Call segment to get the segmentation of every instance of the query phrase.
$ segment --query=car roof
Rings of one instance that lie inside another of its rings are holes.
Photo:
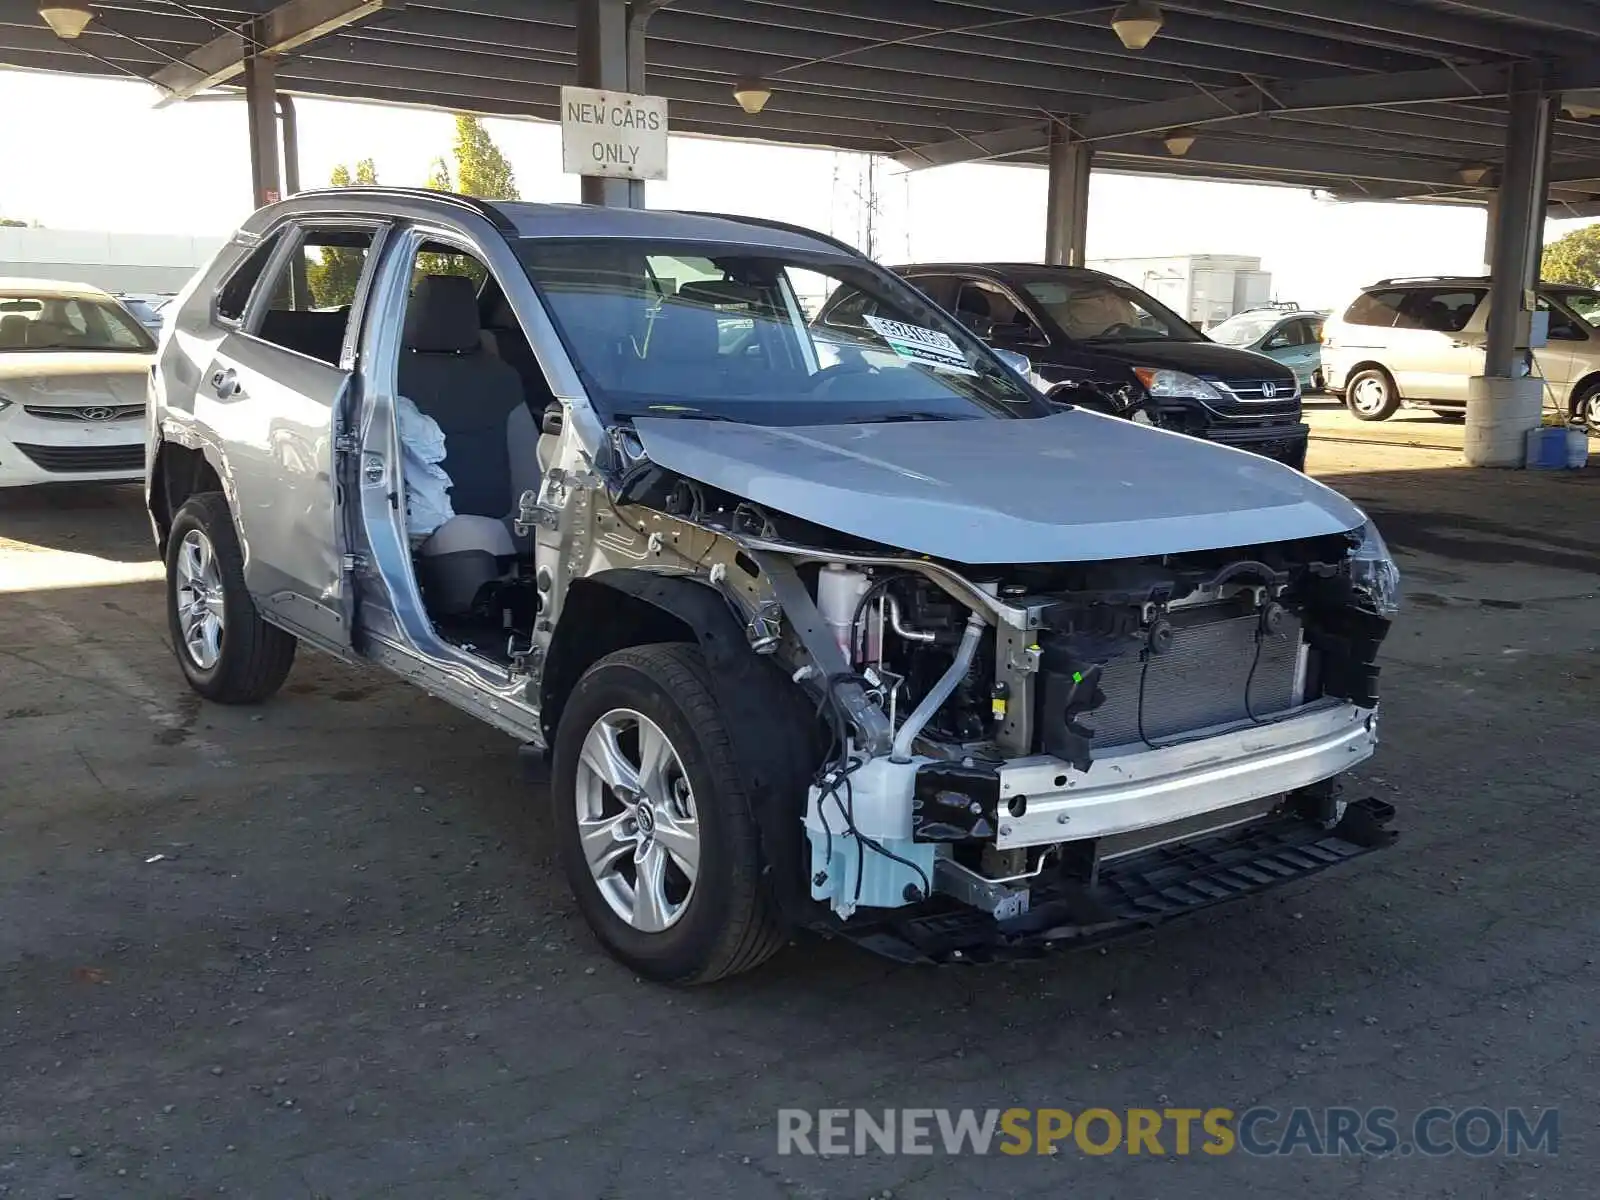
[[[113,300],[111,294],[90,284],[66,281],[0,276],[0,297],[19,298],[44,298]]]
[[[1492,281],[1488,275],[1441,275],[1437,276],[1415,276],[1386,278],[1365,286],[1363,292],[1381,288],[1417,288],[1435,286],[1458,286],[1487,287]],[[1540,281],[1538,287],[1555,291],[1595,291],[1588,285],[1562,282]]]
[[[472,214],[490,221],[506,238],[634,238],[661,241],[728,243],[768,249],[860,257],[858,250],[829,235],[785,223],[741,215],[517,201],[491,201],[421,188],[351,187],[303,192],[259,211],[246,222],[245,230],[259,233],[285,215],[351,213],[420,217]]]
[[[1045,278],[1058,276],[1086,280],[1121,280],[1105,272],[1083,267],[1021,262],[920,262],[889,267],[897,273],[916,272],[958,272],[983,274],[1002,279],[1024,277]]]
[[[1285,319],[1326,316],[1325,312],[1318,310],[1295,308],[1278,308],[1270,306],[1255,306],[1242,309],[1231,315],[1236,316],[1250,315],[1273,316]]]

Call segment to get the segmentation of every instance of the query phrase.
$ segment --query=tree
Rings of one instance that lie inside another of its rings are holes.
[[[1547,281],[1579,284],[1592,287],[1600,285],[1600,222],[1574,230],[1544,248],[1541,265],[1542,278]]]
[[[352,303],[365,261],[365,251],[353,248],[325,246],[320,249],[320,260],[307,265],[306,280],[313,308],[335,308]],[[378,180],[374,159],[364,158],[357,162],[353,180],[350,169],[343,163],[336,165],[330,175],[330,183],[335,187],[349,187],[353,184],[376,185]]]
[[[457,190],[463,194],[489,200],[519,200],[520,196],[510,164],[488,133],[478,116],[458,113],[455,118],[456,134],[453,149]]]
[[[452,148],[453,167],[443,156],[435,160],[425,186],[431,190],[450,191],[485,199],[514,200],[520,198],[511,166],[476,116],[457,113],[455,138]],[[418,254],[413,282],[426,275],[464,275],[481,284],[486,276],[485,268],[473,258],[462,253],[431,249]]]
[[[25,221],[11,218],[0,218],[0,227],[19,228],[24,228],[28,227],[29,223]]]

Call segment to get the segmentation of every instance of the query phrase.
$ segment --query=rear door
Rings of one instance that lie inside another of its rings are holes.
[[[337,444],[355,401],[359,314],[385,225],[379,221],[307,219],[285,236],[237,324],[223,337],[200,380],[195,401],[196,419],[216,432],[225,451],[233,490],[232,501],[244,553],[246,582],[265,616],[304,637],[335,649],[350,645],[350,597],[346,579]]]
[[[1390,334],[1390,367],[1403,397],[1424,402],[1466,404],[1469,379],[1483,373],[1484,347],[1480,310],[1487,293],[1487,288],[1456,285],[1440,285],[1408,289]]]

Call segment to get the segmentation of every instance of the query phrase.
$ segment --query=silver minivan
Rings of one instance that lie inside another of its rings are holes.
[[[177,662],[193,690],[215,703],[259,703],[279,689],[300,643],[387,669],[548,757],[552,830],[578,905],[604,947],[645,977],[678,983],[750,969],[805,927],[911,961],[1001,957],[1097,939],[1300,878],[1388,843],[1389,805],[1338,793],[1337,780],[1377,745],[1377,654],[1398,603],[1398,574],[1378,532],[1352,503],[1291,469],[1249,454],[1074,408],[1051,406],[1020,373],[910,285],[826,235],[752,218],[478,201],[433,192],[357,188],[303,194],[255,213],[175,303],[151,388],[149,507],[168,573],[167,608]],[[856,329],[813,323],[803,301],[847,286],[871,296],[874,314]]]
[[[1446,419],[1461,420],[1465,415],[1469,379],[1483,374],[1490,281],[1484,277],[1423,277],[1384,280],[1367,288],[1339,316],[1324,324],[1322,360],[1329,390],[1342,396],[1350,412],[1361,421],[1386,420],[1403,406],[1430,409]],[[1548,342],[1533,352],[1531,370],[1545,381],[1548,406],[1600,428],[1600,292],[1583,286],[1545,283],[1538,288],[1537,309],[1548,314]]]

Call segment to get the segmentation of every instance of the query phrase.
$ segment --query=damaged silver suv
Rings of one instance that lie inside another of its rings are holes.
[[[1334,778],[1369,757],[1377,741],[1376,656],[1398,602],[1398,574],[1375,527],[1340,495],[1261,457],[1044,401],[1019,373],[911,286],[825,235],[749,218],[476,201],[423,191],[349,189],[301,195],[256,213],[176,302],[151,388],[148,504],[167,567],[171,641],[190,685],[219,703],[259,702],[280,687],[299,643],[378,664],[550,757],[553,826],[579,908],[609,951],[652,980],[700,982],[754,967],[803,926],[909,960],[995,959],[1085,942],[1303,877],[1387,843],[1387,805],[1339,797]],[[871,296],[874,316],[847,327],[814,319],[841,287]]]

